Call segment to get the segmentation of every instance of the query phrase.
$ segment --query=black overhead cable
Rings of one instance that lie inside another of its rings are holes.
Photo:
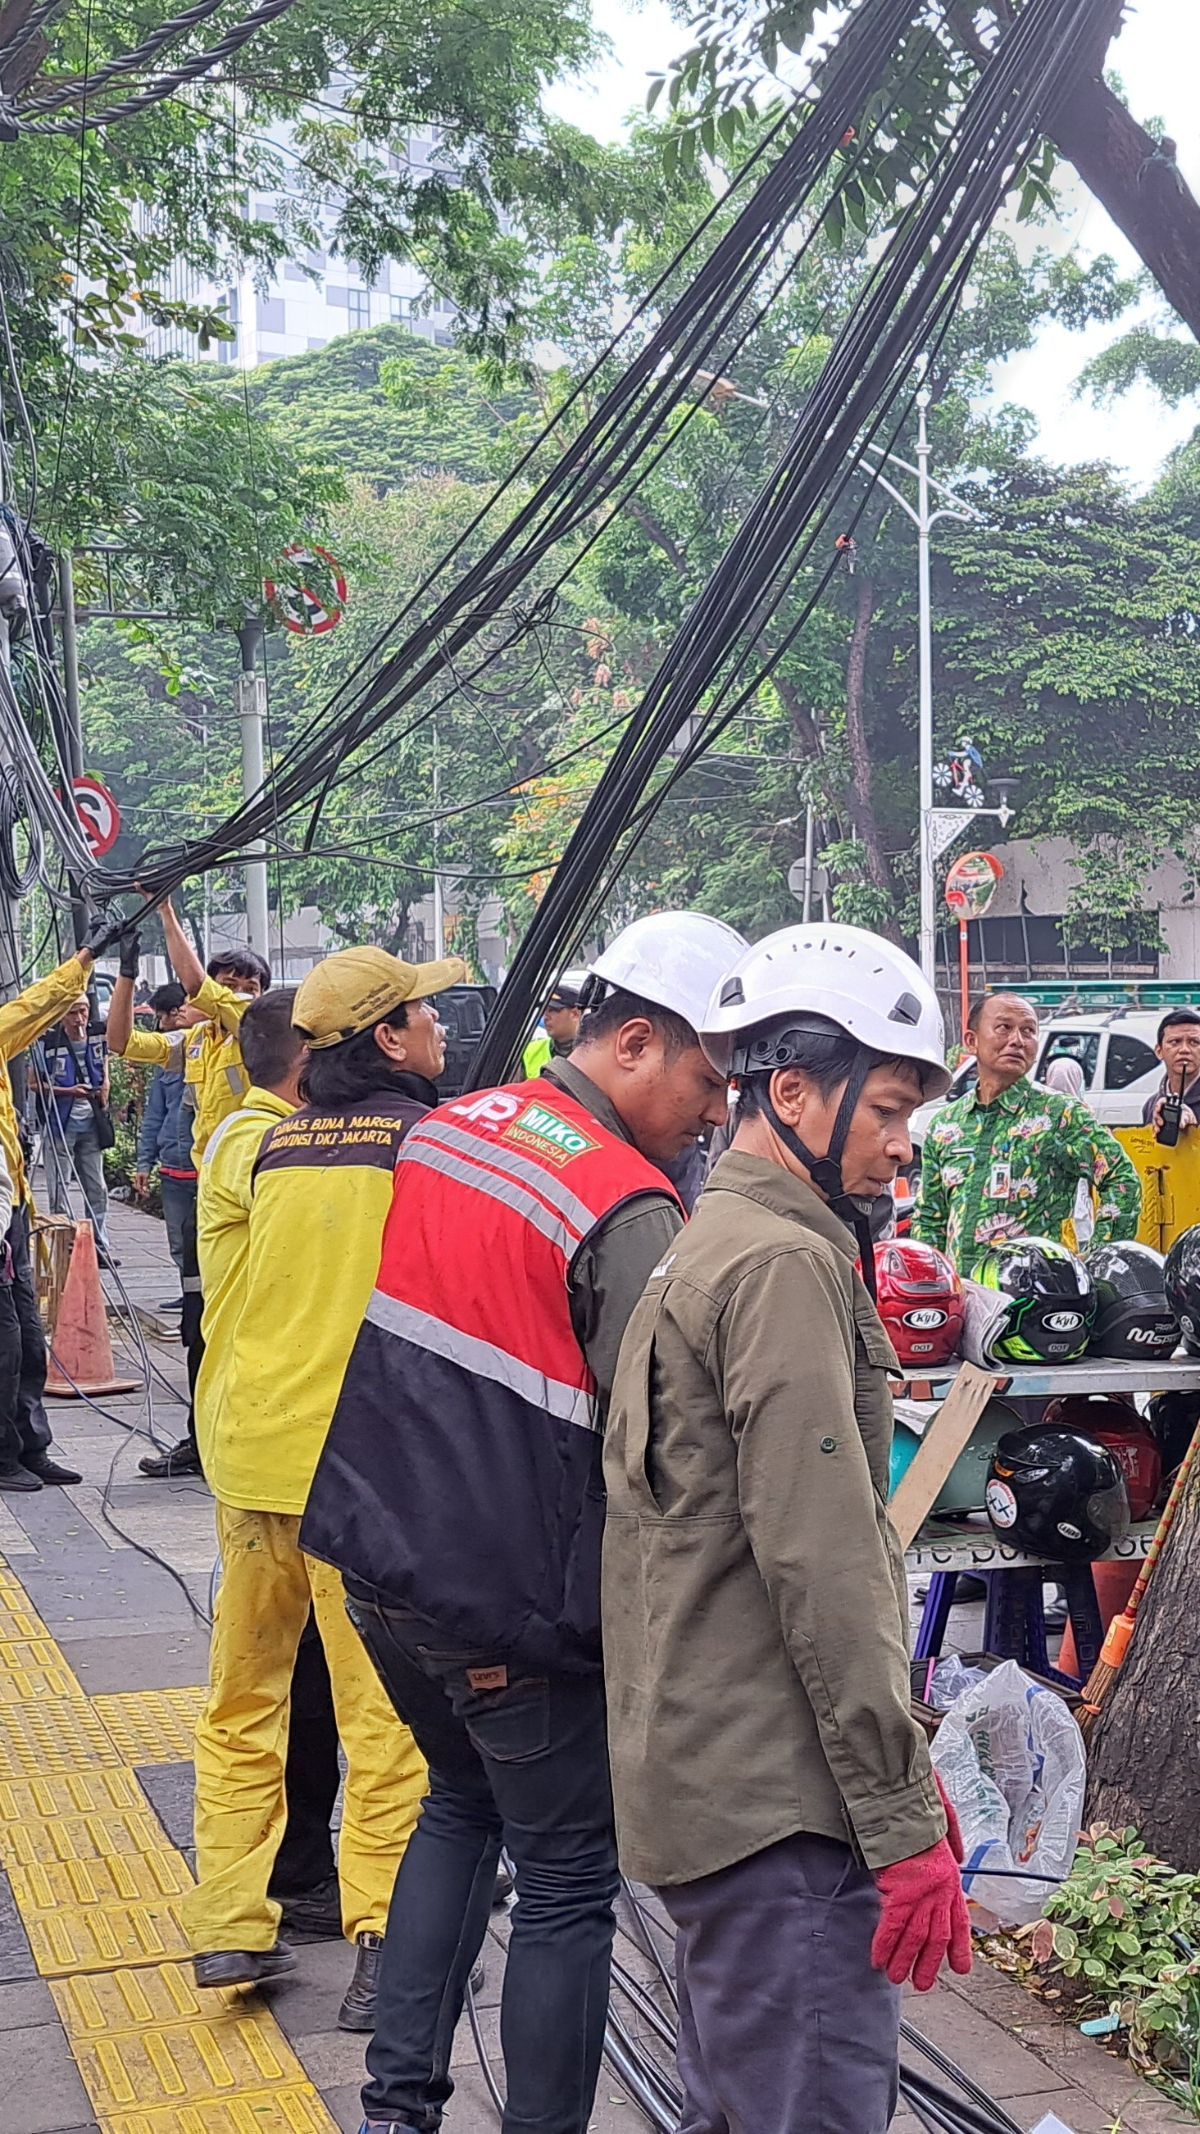
[[[1032,0],[998,42],[963,108],[954,146],[927,200],[911,209],[888,245],[883,271],[857,299],[788,442],[717,570],[692,607],[609,762],[523,941],[471,1066],[474,1087],[503,1079],[517,1053],[532,1008],[573,952],[595,903],[595,893],[664,754],[689,717],[750,658],[795,566],[795,552],[829,488],[844,487],[882,413],[899,394],[933,327],[946,321],[957,287],[1013,176],[1032,148],[1057,97],[1085,56],[1107,0]]]
[[[238,52],[257,32],[286,13],[297,0],[261,0],[257,8],[206,51],[193,55],[119,104],[96,110],[86,106],[72,116],[54,119],[35,119],[23,124],[22,132],[32,135],[80,135],[95,128],[119,123],[136,116],[173,95],[181,87],[200,78]],[[93,88],[89,82],[78,93],[90,97]]]
[[[197,0],[197,4],[159,25],[139,46],[106,62],[88,74],[57,81],[51,78],[22,97],[20,107],[22,116],[28,113],[48,114],[94,94],[110,81],[138,71],[168,46],[213,16],[229,0]],[[45,0],[46,7],[52,10],[61,4],[61,0]]]
[[[513,612],[518,591],[554,543],[592,519],[654,442],[670,410],[688,395],[731,317],[799,207],[823,179],[831,157],[881,79],[913,10],[914,0],[864,0],[819,72],[819,90],[806,119],[686,288],[514,518],[352,700],[347,711],[308,746],[282,759],[272,793],[260,792],[208,838],[140,865],[137,878],[158,898],[190,872],[222,863],[328,780],[350,749],[376,731],[441,674],[482,631],[498,627],[515,643],[536,621],[539,608]],[[93,885],[107,896],[136,887],[130,878],[93,869]]]

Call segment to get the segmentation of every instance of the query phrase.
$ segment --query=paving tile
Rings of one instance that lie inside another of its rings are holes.
[[[84,1691],[92,1697],[129,1690],[164,1690],[205,1684],[208,1671],[208,1635],[200,1626],[190,1631],[178,1625],[165,1635],[161,1625],[149,1625],[136,1632],[103,1637],[60,1635],[61,1650]]]
[[[345,1941],[298,1945],[296,1971],[271,1990],[271,2009],[281,2029],[294,2045],[302,2037],[325,2033],[334,2026],[337,2009],[354,1972],[354,1952]]]
[[[4,2134],[61,2134],[61,2129],[87,2124],[91,2106],[61,2026],[56,2023],[6,2031],[1,2041],[4,2091],[3,2118]]]
[[[953,2059],[1002,2100],[1034,2095],[1056,2085],[1048,2081],[1046,2063],[1000,2028],[984,2014],[956,1996],[939,1993],[927,1997],[911,1998],[905,2003],[905,2020],[943,2049]]]
[[[170,1841],[182,1851],[191,1851],[194,1846],[194,1766],[190,1761],[152,1766],[137,1766],[135,1776]]]
[[[6,1874],[0,1871],[0,1982],[6,1983],[37,1979],[38,1968]]]
[[[81,1696],[77,1698],[61,1697],[27,1705],[16,1705],[6,1708],[0,1730],[0,1781],[57,1772],[61,1773],[117,1765],[122,1759],[91,1705]]]
[[[322,2100],[340,2134],[358,2134],[362,2121],[360,2085],[355,2083],[321,2090]],[[467,2134],[467,2125],[453,2102],[447,2117],[447,2134]]]
[[[248,2092],[227,2100],[218,2098],[157,2107],[138,2107],[106,2117],[104,2134],[333,2134],[336,2125],[312,2085],[302,2084],[285,2089]]]
[[[127,1634],[131,1621],[143,1622],[157,1617],[180,1618],[190,1626],[194,1619],[186,1598],[166,1572],[131,1550],[111,1552],[93,1535],[92,1545],[72,1544],[48,1557],[22,1564],[22,1579],[29,1599],[53,1633],[77,1624],[91,1636],[97,1635],[97,1620],[118,1623]]]
[[[100,1695],[93,1699],[95,1712],[119,1750],[123,1760],[133,1766],[177,1763],[191,1758],[197,1721],[203,1704],[203,1690],[195,1685],[183,1688]]]
[[[31,1980],[0,1985],[0,2060],[2,2060],[2,2038],[7,2031],[33,2028],[43,2023],[58,2024],[59,2020],[50,1988],[42,1979]]]
[[[332,2027],[313,2033],[291,2037],[290,2041],[306,2073],[321,2091],[353,2086],[356,2094],[366,2077],[365,2052],[369,2040],[366,2035],[342,2032]],[[337,2003],[330,2000],[325,2009],[325,2020],[332,2025]]]

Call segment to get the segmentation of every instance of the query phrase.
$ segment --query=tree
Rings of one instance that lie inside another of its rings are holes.
[[[1200,337],[1200,208],[1177,167],[1174,143],[1139,123],[1102,75],[1106,56],[1121,27],[1126,0],[1110,0],[1097,27],[1092,55],[1054,117],[1051,136],[1021,180],[1020,207],[1025,214],[1053,205],[1052,178],[1058,156],[1067,158],[1122,231],[1180,318]],[[947,8],[922,8],[889,62],[888,78],[864,114],[844,211],[863,230],[876,209],[893,210],[934,148],[942,144],[996,34],[1012,22],[1021,0],[988,0],[980,7],[958,0]],[[703,148],[711,155],[717,130],[728,146],[778,89],[780,52],[801,53],[813,35],[820,0],[762,0],[749,14],[739,0],[716,0],[697,25],[696,41],[651,92],[666,87],[681,123],[670,144],[673,160],[695,160]],[[867,123],[878,116],[881,129],[872,137]]]
[[[1200,1826],[1195,1807],[1200,1795],[1200,1629],[1195,1602],[1200,1539],[1200,1471],[1184,1493],[1173,1528],[1137,1618],[1137,1630],[1090,1749],[1087,1821],[1103,1820],[1119,1827],[1135,1825],[1147,1848],[1181,1870],[1200,1871]]]

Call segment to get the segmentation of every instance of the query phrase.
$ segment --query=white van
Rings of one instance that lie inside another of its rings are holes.
[[[1140,1125],[1145,1099],[1160,1088],[1162,1068],[1154,1049],[1158,1025],[1164,1010],[1150,1011],[1132,1009],[1054,1016],[1042,1026],[1034,1078],[1041,1079],[1054,1058],[1075,1057],[1082,1068],[1085,1098],[1091,1110],[1109,1127]],[[973,1088],[978,1074],[973,1056],[962,1061],[944,1098],[919,1107],[912,1117],[911,1130],[917,1160],[929,1125],[944,1105]]]

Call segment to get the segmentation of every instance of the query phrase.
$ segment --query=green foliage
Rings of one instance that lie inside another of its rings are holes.
[[[1200,393],[1200,347],[1193,339],[1158,331],[1150,325],[1141,325],[1127,332],[1089,362],[1081,373],[1080,386],[1102,401],[1119,395],[1141,380],[1152,384],[1172,407]]]
[[[1130,2056],[1195,2113],[1200,2107],[1200,1875],[1178,1872],[1145,1851],[1134,1828],[1118,1832],[1099,1824],[1083,1836],[1069,1879],[1048,1901],[1044,1918],[1022,1934],[1037,1968],[1075,1981],[1095,2007],[1116,2013],[1128,2034]]]

